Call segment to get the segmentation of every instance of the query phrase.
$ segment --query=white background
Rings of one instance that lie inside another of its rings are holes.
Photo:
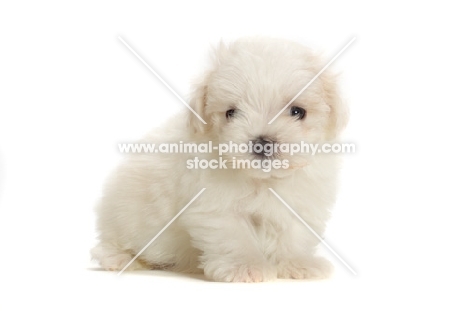
[[[0,4],[0,310],[22,310],[41,307],[51,310],[153,310],[192,308],[202,309],[281,310],[418,310],[427,306],[447,310],[466,310],[467,250],[467,138],[468,130],[466,10],[448,1],[438,6],[421,1],[386,4],[327,1],[326,5],[310,2],[287,1],[279,3],[246,1],[220,2],[110,2],[80,1],[73,5],[62,2],[36,2],[24,3]],[[354,276],[328,253],[336,268],[333,278],[323,281],[282,281],[260,284],[220,284],[193,277],[158,271],[127,273],[121,277],[95,269],[89,258],[89,250],[95,243],[93,206],[99,196],[103,180],[122,157],[117,151],[117,143],[135,140],[175,112],[186,108],[118,41],[118,36],[125,38],[180,95],[187,95],[191,78],[201,71],[210,47],[221,39],[227,41],[246,35],[258,34],[293,39],[323,51],[324,58],[329,59],[355,35],[356,41],[329,69],[342,73],[343,94],[351,108],[351,120],[344,139],[357,144],[358,152],[345,158],[340,196],[325,239],[359,274]]]

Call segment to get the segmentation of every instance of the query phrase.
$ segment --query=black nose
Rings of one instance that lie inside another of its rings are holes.
[[[267,157],[272,156],[275,142],[271,139],[267,138],[268,137],[259,136],[258,138],[252,141],[252,153],[257,156],[262,157]]]

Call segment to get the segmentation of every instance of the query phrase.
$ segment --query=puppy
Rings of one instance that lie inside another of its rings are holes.
[[[335,199],[338,164],[338,156],[327,154],[294,154],[278,151],[266,156],[265,152],[243,152],[232,150],[219,157],[218,153],[131,153],[109,179],[97,208],[99,243],[92,251],[92,255],[106,270],[120,270],[185,206],[204,188],[207,188],[127,269],[167,269],[180,272],[203,273],[211,280],[226,282],[257,282],[273,280],[277,278],[324,278],[333,270],[329,262],[315,253],[319,241],[268,188],[273,189],[287,204],[299,214],[318,235],[322,235]],[[308,48],[293,42],[267,38],[248,38],[239,40],[229,45],[220,44],[213,54],[211,66],[194,85],[190,106],[207,124],[187,109],[170,120],[167,125],[150,133],[141,141],[158,145],[166,143],[206,143],[211,141],[214,146],[230,142],[240,144],[281,144],[334,142],[347,122],[347,109],[338,97],[335,76],[325,71],[272,122],[268,124],[325,65]],[[234,168],[235,160],[280,160],[283,165],[270,169],[248,167]],[[191,167],[187,164],[195,158],[207,160],[225,160],[228,168],[204,169]]]

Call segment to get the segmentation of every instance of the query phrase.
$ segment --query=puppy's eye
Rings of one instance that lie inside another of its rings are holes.
[[[226,113],[226,117],[227,119],[231,119],[234,115],[236,110],[234,109],[229,109],[231,110],[227,110]]]
[[[292,106],[290,110],[290,115],[297,118],[299,120],[304,119],[306,115],[306,111],[302,108],[296,106]]]

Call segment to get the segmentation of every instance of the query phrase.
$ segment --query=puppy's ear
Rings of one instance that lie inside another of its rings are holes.
[[[206,113],[205,114],[206,107],[207,95],[207,91],[206,76],[201,81],[194,84],[194,86],[189,104],[193,111],[191,111],[188,120],[189,126],[193,131],[195,133],[204,133],[207,129],[208,124],[203,123],[205,122],[208,123]]]
[[[343,101],[339,95],[337,86],[336,81],[336,76],[326,76],[324,82],[325,100],[329,107],[329,116],[327,132],[327,140],[334,140],[338,138],[341,133],[345,128],[348,122],[349,116],[349,111],[347,105]]]
[[[217,46],[213,48],[209,61],[211,68],[206,73],[193,83],[191,98],[189,105],[200,118],[199,118],[192,111],[189,117],[189,127],[196,133],[206,133],[209,129],[210,126],[209,121],[209,116],[206,111],[208,92],[208,87],[210,79],[213,73],[226,56],[229,48],[222,41]],[[204,124],[201,117],[207,124]]]

